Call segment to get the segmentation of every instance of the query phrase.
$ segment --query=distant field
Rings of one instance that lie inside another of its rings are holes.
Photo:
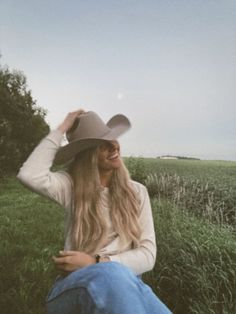
[[[220,185],[227,185],[229,189],[231,186],[236,192],[236,161],[217,161],[195,160],[167,160],[155,158],[144,158],[145,169],[147,173],[154,172],[161,172],[176,173],[179,175],[189,178],[197,179],[201,180],[205,182],[208,181],[212,183],[216,182]],[[139,158],[135,160],[142,159],[143,158]]]
[[[216,202],[210,206],[215,210],[222,205],[221,197],[229,199],[227,203],[231,210],[235,210],[236,185],[236,162],[221,162],[177,160],[142,159],[132,158],[126,161],[134,178],[144,180],[148,180],[148,175],[156,173],[156,177],[149,181],[156,232],[157,236],[158,252],[157,261],[154,270],[144,276],[145,281],[150,284],[156,293],[168,304],[175,314],[236,314],[236,238],[234,226],[226,223],[222,220],[217,221],[205,215],[204,211],[210,200]],[[0,251],[0,268],[1,272],[0,289],[0,312],[4,314],[40,314],[45,313],[44,302],[47,292],[56,276],[56,272],[51,262],[51,256],[63,247],[63,223],[64,213],[61,207],[27,190],[13,176],[0,181]],[[200,193],[198,197],[194,197],[196,193]],[[205,188],[207,182],[210,187]]]
[[[168,160],[149,158],[127,158],[125,160],[130,169],[131,173],[135,179],[147,185],[151,196],[162,197],[167,198],[178,205],[184,206],[189,209],[198,214],[206,214],[205,216],[211,217],[221,223],[228,223],[236,228],[236,162],[224,161],[183,160]]]

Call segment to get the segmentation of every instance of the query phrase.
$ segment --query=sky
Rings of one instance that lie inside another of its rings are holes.
[[[203,159],[236,160],[236,0],[230,0],[73,0],[0,0],[0,42],[1,64],[24,72],[27,78],[28,87],[39,106],[47,110],[47,121],[52,129],[56,128],[64,118],[68,112],[81,108],[94,111],[106,122],[115,114],[122,113],[129,117],[132,124],[132,129],[120,138],[123,155],[154,157],[162,155],[173,155],[195,157]]]

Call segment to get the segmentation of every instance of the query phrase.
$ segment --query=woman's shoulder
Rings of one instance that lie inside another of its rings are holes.
[[[131,180],[131,184],[135,193],[136,193],[136,196],[140,203],[142,209],[145,204],[147,205],[150,199],[149,196],[148,191],[145,185],[144,185],[139,182]]]
[[[69,172],[65,170],[61,170],[54,172],[54,173],[57,177],[60,182],[60,183],[62,186],[66,186],[71,189],[73,190],[73,180]]]
[[[147,189],[146,186],[139,182],[132,180],[130,180],[131,185],[138,194],[145,194],[147,193]]]
[[[73,180],[70,174],[67,170],[59,170],[56,172],[62,176],[62,181],[64,177],[65,182],[66,180],[69,184],[73,185]]]
[[[73,186],[73,182],[72,178],[68,172],[64,170],[60,170],[53,173],[51,180],[51,192],[49,196],[49,197],[57,202],[61,205],[66,208],[71,208],[72,204],[71,202],[73,197],[73,190],[74,190]],[[50,192],[49,190],[48,193]]]

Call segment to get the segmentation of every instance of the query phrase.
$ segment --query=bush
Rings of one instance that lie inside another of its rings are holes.
[[[127,167],[129,171],[130,175],[132,179],[143,184],[144,184],[147,177],[146,164],[145,166],[144,158],[140,157],[126,157],[124,160]]]
[[[0,171],[0,177],[9,174],[15,173],[19,167],[36,145],[49,131],[49,127],[45,120],[46,111],[36,105],[36,101],[32,99],[31,92],[27,86],[27,81],[25,75],[19,71],[10,71],[7,67],[3,68],[0,63],[0,149],[1,153],[0,158],[0,162],[1,166]]]

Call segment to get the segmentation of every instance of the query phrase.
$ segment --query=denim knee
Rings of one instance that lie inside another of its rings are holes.
[[[144,290],[150,289],[148,286],[144,285],[142,281],[137,277],[133,271],[119,263],[115,262],[110,262],[101,264],[100,267],[94,268],[94,274],[93,279],[88,283],[87,288],[95,303],[98,309],[102,310],[106,309],[108,312],[113,310],[113,307],[120,307],[127,308],[127,302],[137,302],[137,296],[140,295],[140,298]],[[142,309],[141,313],[145,313],[142,302],[141,302],[139,307]]]
[[[126,281],[130,276],[134,276],[132,272],[127,268],[116,262],[109,262],[107,263],[101,263],[89,266],[78,270],[71,273],[66,277],[62,277],[57,279],[49,293],[47,299],[49,301],[64,292],[68,290],[75,289],[80,287],[84,288],[88,288],[94,286],[98,287],[102,285],[104,290],[108,287],[113,287],[113,282],[115,287],[123,282],[122,278]]]
[[[63,302],[65,297],[70,296],[70,290],[77,301],[80,299],[79,303],[83,303],[82,308],[86,312],[81,313],[91,314],[99,313],[128,314],[132,313],[141,314],[147,313],[158,314],[170,314],[169,310],[161,303],[153,293],[150,287],[144,284],[141,279],[137,277],[133,271],[126,267],[116,262],[109,262],[107,263],[101,263],[89,266],[72,273],[65,278],[57,281],[53,288],[49,294],[47,302],[51,305]],[[87,296],[87,302],[82,302],[85,298],[81,296],[80,292],[82,287]],[[76,289],[80,295],[73,294]],[[88,306],[92,306],[93,310],[88,310]]]
[[[130,290],[130,286],[135,286],[134,282],[139,280],[136,276],[131,270],[117,262],[109,262],[107,263],[101,263],[89,266],[79,270],[73,272],[65,278],[60,279],[56,282],[48,295],[47,302],[51,301],[67,291],[79,288],[85,288],[94,300],[96,304],[99,308],[103,308],[108,301],[117,297],[121,299],[123,294]]]
[[[117,262],[109,262],[107,263],[102,263],[90,269],[91,280],[87,281],[87,288],[91,288],[96,285],[96,290],[98,286],[102,286],[104,292],[104,289],[109,291],[109,293],[114,292],[117,290],[121,291],[136,283],[140,280],[131,269],[128,268]]]

